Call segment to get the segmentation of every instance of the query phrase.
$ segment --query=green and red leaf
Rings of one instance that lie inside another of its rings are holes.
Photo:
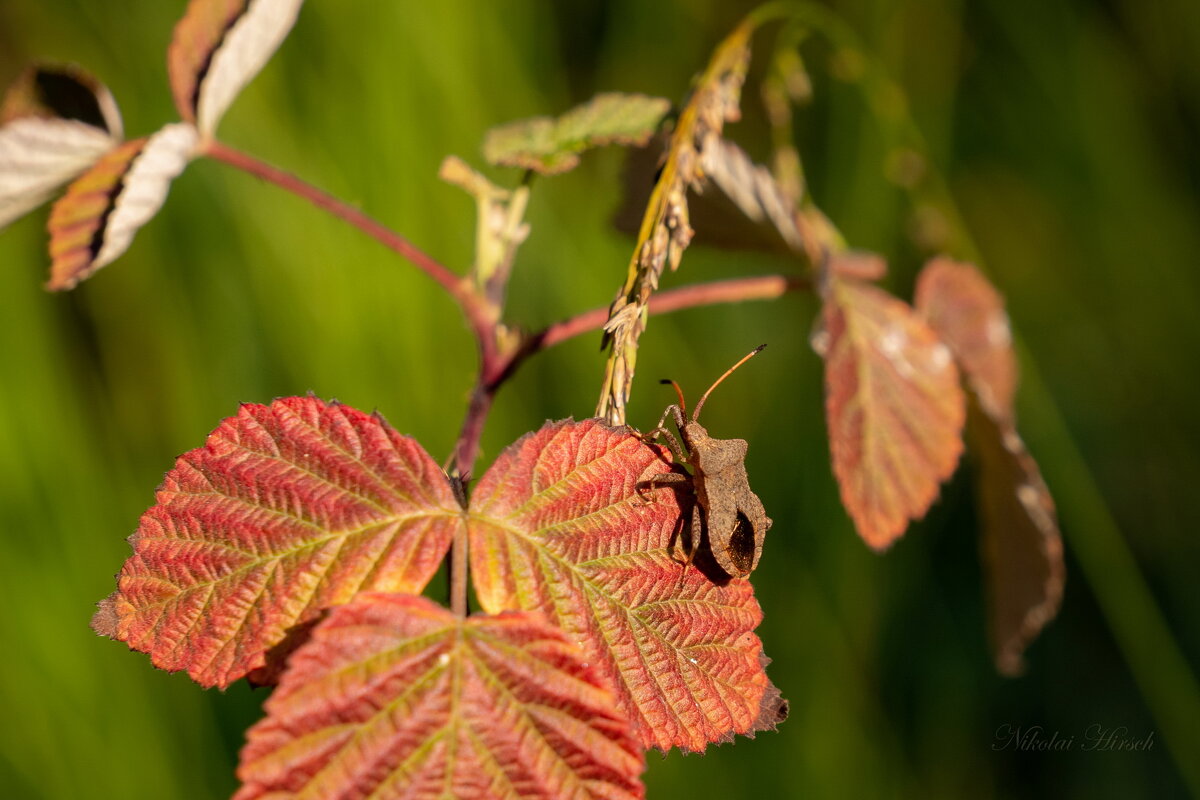
[[[149,654],[156,667],[185,671],[200,684],[225,686],[266,663],[265,652],[282,642],[290,631],[364,590],[420,592],[438,568],[463,514],[441,469],[414,440],[396,433],[382,418],[311,397],[292,397],[264,405],[245,405],[211,434],[204,446],[179,457],[130,540],[135,552],[118,575],[118,590],[102,603],[93,623],[96,630]]]
[[[616,689],[618,709],[631,718],[635,734],[645,746],[703,751],[708,743],[775,726],[781,702],[763,670],[761,642],[753,631],[763,618],[749,582],[740,578],[718,586],[693,566],[683,567],[674,539],[691,498],[660,487],[648,498],[644,482],[671,469],[670,457],[626,428],[612,428],[597,420],[553,422],[506,449],[481,480],[471,499],[469,524],[472,576],[481,607],[492,614],[509,608],[541,611],[584,649],[588,659]]]
[[[613,144],[640,146],[648,141],[670,108],[670,102],[665,99],[636,94],[602,93],[556,118],[540,117],[518,121],[493,128],[487,133],[483,148],[485,159],[491,164],[525,168],[544,174],[556,174],[573,169],[579,162],[579,155],[588,149]]]
[[[128,142],[109,152],[69,187],[65,195],[54,204],[49,221],[51,265],[51,276],[47,286],[53,290],[70,289],[122,255],[130,246],[137,231],[155,215],[165,201],[171,183],[192,159],[196,142],[196,131],[189,123],[176,123],[149,137]]]
[[[238,94],[259,72],[285,39],[295,22],[303,0],[191,0],[184,16],[176,26],[168,52],[168,72],[176,106],[183,119],[196,125],[204,138],[212,135],[224,114]]]
[[[532,613],[514,612],[461,619],[427,599],[408,595],[367,593],[332,611],[292,658],[280,686],[264,705],[268,716],[250,730],[238,773],[244,784],[236,800],[271,797],[354,798],[376,797],[533,799],[642,798],[643,755],[600,672],[585,662],[583,652],[562,632]]]
[[[998,670],[1009,676],[1022,672],[1024,650],[1056,614],[1061,603],[1065,573],[1062,543],[1054,503],[1037,465],[1016,430],[1013,402],[1017,380],[1017,367],[1010,328],[1002,297],[978,270],[970,265],[941,258],[931,261],[920,274],[916,294],[917,307],[950,348],[963,371],[972,394],[967,427],[969,444],[976,459],[977,496],[983,530],[982,549],[989,607],[989,638]]]
[[[833,465],[843,502],[864,541],[877,550],[885,549],[902,534],[911,520],[923,517],[937,495],[940,483],[953,473],[961,453],[965,403],[951,352],[910,306],[877,287],[831,270],[824,290],[823,327],[814,338],[814,347],[826,360],[826,409]]]
[[[0,112],[0,229],[49,199],[58,188],[82,172],[119,143],[123,135],[120,115],[109,90],[91,75],[72,67],[31,66],[24,71],[6,92]]]

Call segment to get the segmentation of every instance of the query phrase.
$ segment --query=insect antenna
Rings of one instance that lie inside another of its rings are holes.
[[[686,404],[682,390],[676,381],[669,379],[661,379],[659,384],[668,384],[673,386],[679,400],[680,412],[686,414]]]
[[[717,379],[702,396],[695,407],[691,417],[692,421],[696,421],[705,402],[713,390],[726,378],[739,367],[767,346],[764,344],[758,347],[739,360]]]

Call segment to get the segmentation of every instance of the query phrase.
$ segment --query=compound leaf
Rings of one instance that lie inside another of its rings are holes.
[[[1017,367],[1010,327],[1002,297],[980,272],[971,265],[940,258],[930,262],[921,272],[916,291],[917,307],[949,347],[963,370],[972,394],[967,427],[969,444],[976,459],[977,496],[983,531],[982,547],[989,608],[989,638],[998,671],[1009,676],[1022,672],[1024,650],[1059,610],[1065,578],[1062,543],[1054,503],[1037,465],[1016,430],[1013,401],[1017,380]]]
[[[865,542],[877,550],[886,548],[903,533],[910,520],[922,517],[937,496],[939,484],[953,472],[961,453],[965,403],[951,352],[908,305],[875,286],[832,271],[826,286],[823,311],[823,328],[814,339],[814,348],[825,357],[826,409],[833,465],[843,502]]]
[[[613,428],[596,419],[550,423],[504,450],[481,480],[471,499],[469,529],[472,574],[481,607],[492,614],[509,608],[540,611],[585,650],[588,659],[616,689],[618,708],[632,720],[634,733],[645,746],[702,751],[708,743],[772,727],[782,717],[781,702],[765,673],[761,642],[753,632],[763,617],[748,581],[738,578],[718,586],[693,565],[685,568],[675,536],[690,505],[690,496],[660,487],[647,495],[645,481],[672,468],[664,450],[647,444],[628,428]]]
[[[50,199],[56,189],[82,172],[119,143],[123,135],[120,115],[110,92],[96,79],[79,69],[33,66],[26,69],[6,92],[0,114],[0,229]]]
[[[109,152],[69,187],[66,193],[53,207],[49,221],[51,272],[48,288],[55,290],[70,289],[124,253],[130,245],[137,231],[155,215],[165,201],[172,181],[186,166],[193,156],[197,139],[195,127],[187,123],[175,123],[149,137],[128,142]]]
[[[237,95],[259,72],[289,33],[299,13],[303,0],[191,0],[184,16],[176,26],[168,52],[168,70],[176,107],[184,120],[195,124],[203,136],[208,137],[213,134],[222,117]]]
[[[579,163],[579,154],[590,148],[613,144],[641,146],[647,142],[671,106],[668,100],[638,94],[602,93],[557,118],[541,117],[518,121],[491,129],[485,138],[484,155],[488,163],[531,169],[543,174],[561,173],[574,168]]]
[[[180,456],[156,494],[156,504],[145,513],[131,541],[134,551],[118,576],[118,590],[101,603],[92,627],[149,655],[156,666],[171,671],[185,669],[199,684],[224,686],[266,663],[265,652],[283,641],[289,631],[314,619],[326,608],[349,601],[360,590],[420,592],[437,569],[463,514],[441,469],[414,440],[396,433],[382,418],[311,397],[291,397],[266,406],[247,404],[213,431],[204,446]]]
[[[277,691],[265,702],[267,717],[250,730],[238,773],[244,784],[234,800],[270,797],[339,798],[393,797],[436,798],[642,798],[639,776],[644,766],[642,751],[614,703],[612,692],[575,644],[535,614],[515,612],[461,619],[425,598],[399,594],[364,593],[330,613],[293,657]]]

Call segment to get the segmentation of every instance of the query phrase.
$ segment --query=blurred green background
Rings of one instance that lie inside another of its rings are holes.
[[[1200,324],[1200,4],[1190,1],[838,0],[832,3],[897,77],[992,277],[1005,294],[1022,347],[1021,427],[1059,503],[1067,544],[1068,580],[1062,613],[1031,649],[1025,677],[1000,679],[987,656],[970,480],[960,471],[932,512],[883,558],[867,551],[839,506],[825,442],[820,363],[806,343],[816,303],[808,296],[657,317],[644,338],[630,422],[646,427],[670,397],[653,379],[670,375],[694,394],[743,352],[765,340],[772,348],[724,386],[704,412],[713,433],[749,439],[752,481],[775,521],[755,583],[767,617],[760,630],[792,715],[779,731],[691,757],[648,755],[649,797],[1184,797],[1190,787],[1163,739],[1173,730],[1177,755],[1200,763],[1193,674],[1200,652],[1200,415]],[[0,796],[7,798],[217,798],[229,795],[243,731],[258,717],[263,691],[206,691],[87,629],[94,602],[110,592],[136,522],[175,455],[193,447],[240,403],[308,392],[381,412],[440,459],[451,450],[474,371],[473,345],[452,304],[428,280],[370,240],[292,197],[215,162],[195,162],[175,184],[165,208],[120,260],[69,295],[46,294],[45,210],[0,234],[0,643]],[[440,159],[454,152],[478,165],[481,137],[490,124],[564,109],[600,90],[640,91],[680,100],[711,48],[751,5],[716,1],[346,3],[308,3],[291,38],[228,114],[221,137],[361,206],[458,270],[471,258],[473,203],[435,178]],[[7,84],[28,59],[81,63],[113,89],[133,137],[174,118],[162,55],[183,2],[121,4],[92,0],[4,0],[0,5],[0,83]],[[632,243],[609,225],[620,194],[621,153],[603,150],[567,176],[537,182],[511,294],[511,319],[533,327],[608,301],[622,279]],[[818,100],[797,118],[814,197],[854,243],[889,255],[892,289],[907,294],[921,258],[911,241],[914,208],[885,175],[891,146],[855,87],[829,79],[822,47],[810,59]],[[595,336],[586,336],[532,360],[501,394],[485,434],[482,468],[509,442],[549,418],[591,415],[603,370]],[[996,729],[1009,724],[1080,737],[1093,724],[1157,736],[1145,753],[994,751]],[[695,247],[665,284],[794,268],[785,262]],[[766,154],[756,87],[749,89],[745,122],[728,131],[760,157]]]

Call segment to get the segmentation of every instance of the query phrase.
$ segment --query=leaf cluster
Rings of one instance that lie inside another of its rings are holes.
[[[1062,551],[1052,499],[1015,427],[1016,364],[1002,298],[976,267],[939,255],[924,266],[912,306],[877,285],[887,271],[882,257],[852,250],[803,190],[801,162],[790,141],[791,104],[807,98],[798,35],[782,37],[764,92],[777,140],[772,167],[758,165],[723,134],[738,117],[753,35],[763,23],[792,12],[773,4],[748,17],[719,45],[674,118],[668,100],[607,92],[563,115],[513,122],[489,132],[482,151],[489,163],[526,170],[520,186],[499,187],[458,158],[447,157],[440,176],[474,196],[478,209],[475,259],[465,275],[457,275],[366,215],[216,140],[221,116],[284,40],[300,13],[302,0],[191,0],[168,48],[168,71],[179,119],[147,137],[126,141],[114,99],[100,83],[76,68],[31,67],[9,90],[0,113],[0,227],[36,207],[71,182],[50,212],[51,289],[69,289],[121,255],[163,204],[172,180],[195,158],[207,155],[266,178],[359,227],[422,269],[459,303],[480,348],[479,374],[448,469],[379,416],[309,396],[245,405],[170,469],[130,540],[132,551],[92,627],[207,687],[243,680],[276,686],[241,755],[239,796],[641,797],[645,748],[703,751],[709,744],[774,728],[787,714],[756,631],[763,615],[746,576],[758,560],[732,572],[712,551],[722,532],[706,529],[709,492],[699,458],[689,471],[665,448],[623,424],[641,337],[651,313],[716,302],[774,298],[799,289],[814,289],[822,303],[811,345],[825,361],[825,405],[832,465],[846,509],[867,545],[883,551],[928,510],[968,444],[976,452],[993,649],[1000,671],[1016,673],[1025,648],[1057,611],[1063,583]],[[665,144],[622,287],[611,305],[532,333],[504,321],[505,291],[528,225],[524,220],[533,176],[565,172],[592,146],[645,146],[658,131]],[[481,429],[496,391],[526,358],[573,335],[602,328],[609,351],[596,419],[555,421],[511,444],[471,486]],[[677,269],[692,238],[692,210],[717,196],[798,266],[796,273],[656,291],[665,268]],[[450,609],[421,596],[444,563],[451,575]],[[468,580],[480,611],[467,615]]]

